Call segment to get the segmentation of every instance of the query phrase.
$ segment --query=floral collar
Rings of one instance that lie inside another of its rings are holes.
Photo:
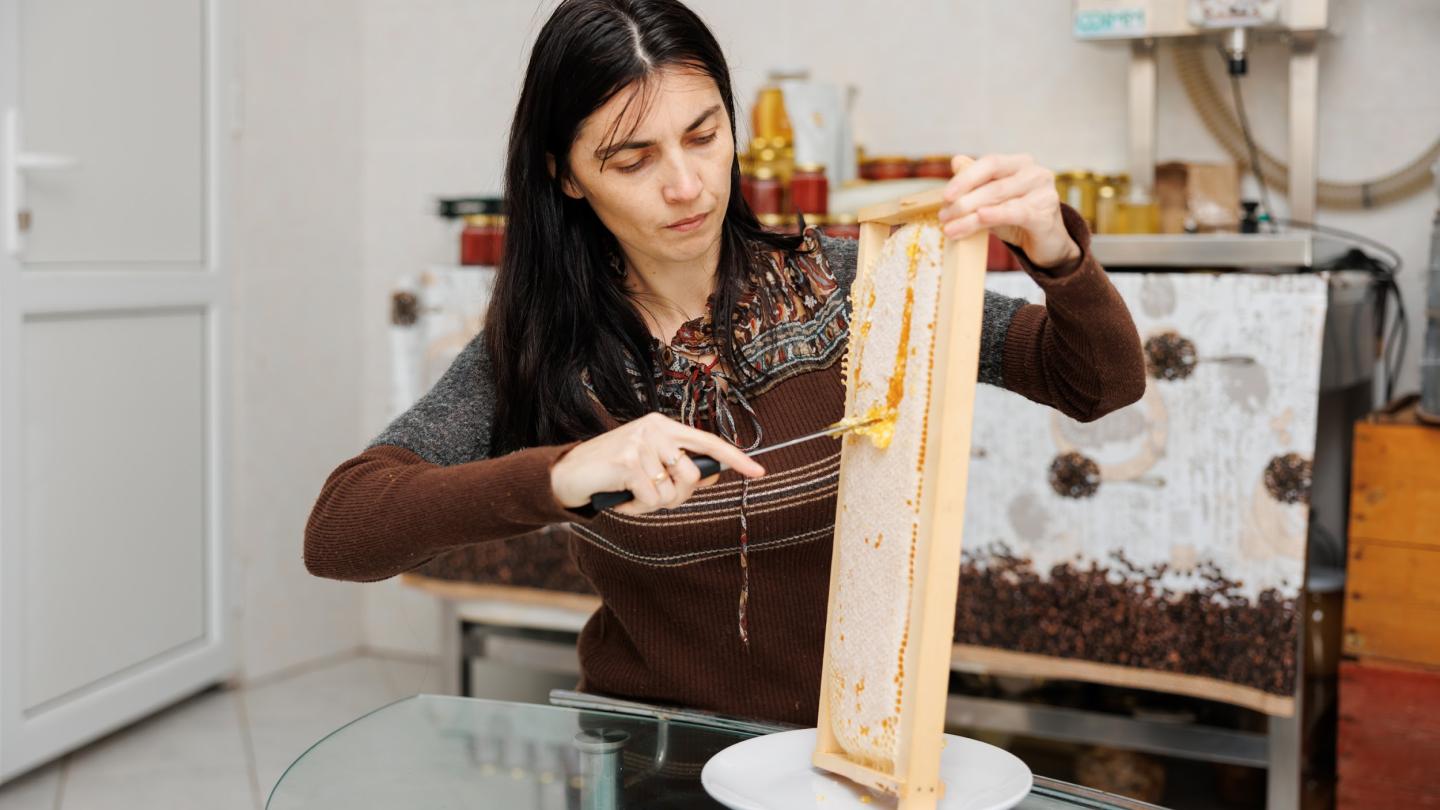
[[[684,423],[718,433],[733,443],[752,449],[763,443],[763,431],[748,400],[801,373],[831,366],[844,350],[849,324],[846,303],[821,249],[817,231],[807,229],[802,247],[789,255],[781,249],[768,253],[736,305],[734,325],[739,360],[755,371],[744,383],[720,362],[701,363],[692,358],[716,355],[714,328],[708,305],[705,314],[682,325],[670,343],[652,340],[654,380],[662,412]],[[637,370],[632,368],[638,395],[644,395]],[[742,445],[743,421],[750,424]]]

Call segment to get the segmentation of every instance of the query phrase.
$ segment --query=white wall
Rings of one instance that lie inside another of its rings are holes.
[[[1322,179],[1339,182],[1367,180],[1395,170],[1410,162],[1440,137],[1440,93],[1427,79],[1440,73],[1440,4],[1430,0],[1389,0],[1379,3],[1356,0],[1331,0],[1332,35],[1320,41],[1319,175]],[[1419,355],[1423,344],[1425,273],[1429,260],[1430,231],[1437,204],[1435,192],[1429,191],[1384,208],[1368,211],[1319,210],[1318,223],[1357,232],[1392,246],[1402,254],[1405,266],[1399,280],[1410,319],[1408,356],[1396,392],[1418,391]],[[1257,77],[1246,91],[1246,103],[1259,142],[1274,154],[1284,155],[1288,145],[1285,121],[1288,88],[1284,49],[1274,46],[1259,51],[1250,71]],[[1160,143],[1168,154],[1219,160],[1224,154],[1200,124],[1167,60],[1161,72]],[[1271,192],[1272,203],[1282,212],[1287,208],[1283,193]],[[1212,65],[1217,86],[1227,89],[1216,59]]]
[[[534,3],[502,0],[366,0],[363,4],[363,63],[359,81],[365,90],[363,116],[363,289],[361,326],[356,333],[365,355],[362,412],[365,427],[360,444],[372,437],[387,422],[390,396],[387,334],[390,285],[399,275],[416,272],[433,263],[455,263],[458,245],[444,222],[433,215],[434,197],[482,194],[497,191],[509,120],[528,48],[540,24]],[[391,580],[366,587],[366,639],[368,646],[391,651],[429,654],[439,650],[439,621],[432,601]]]
[[[232,502],[233,544],[239,559],[243,677],[253,678],[362,645],[363,586],[319,580],[306,573],[301,559],[303,525],[327,472],[354,452],[362,431],[360,378],[362,366],[362,271],[360,13],[351,0],[251,0],[240,5],[240,127],[236,149],[235,372],[236,398]]]
[[[1123,169],[1125,157],[1125,49],[1075,42],[1069,34],[1069,3],[1062,0],[921,0],[882,6],[861,0],[693,0],[692,6],[711,24],[731,60],[738,97],[748,105],[768,68],[778,64],[808,64],[816,75],[858,86],[857,135],[873,152],[1028,151],[1053,168]],[[453,238],[429,210],[434,195],[498,191],[508,123],[530,43],[553,3],[469,0],[365,0],[363,7],[363,97],[362,282],[357,305],[363,312],[354,332],[364,357],[359,437],[352,439],[351,451],[383,425],[386,414],[386,301],[395,277],[453,257]],[[1326,179],[1357,179],[1394,168],[1429,145],[1440,131],[1440,94],[1420,83],[1440,73],[1440,4],[1430,0],[1331,0],[1336,33],[1322,45],[1320,171]],[[1383,210],[1359,214],[1320,213],[1321,222],[1359,231],[1395,245],[1410,266],[1403,283],[1414,326],[1403,388],[1415,387],[1429,221],[1436,203],[1432,192]],[[366,643],[381,648],[430,653],[438,641],[433,606],[392,582],[366,588]],[[1198,123],[1166,59],[1162,64],[1159,145],[1161,158],[1220,159],[1224,154]],[[1284,116],[1287,83],[1283,51],[1269,45],[1254,55],[1249,104],[1260,142],[1279,155],[1286,151]]]

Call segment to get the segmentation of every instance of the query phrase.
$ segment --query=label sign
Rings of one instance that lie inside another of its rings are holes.
[[[1145,7],[1117,7],[1101,9],[1076,9],[1074,16],[1074,36],[1080,39],[1094,39],[1142,36],[1147,32]]]

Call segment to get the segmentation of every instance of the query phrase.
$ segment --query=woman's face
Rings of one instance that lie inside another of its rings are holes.
[[[562,185],[567,195],[587,200],[601,221],[618,240],[628,256],[663,264],[687,263],[702,259],[716,251],[729,198],[731,173],[735,152],[729,119],[716,84],[709,76],[695,70],[665,69],[644,88],[634,86],[622,90],[585,120],[570,150],[571,177]]]

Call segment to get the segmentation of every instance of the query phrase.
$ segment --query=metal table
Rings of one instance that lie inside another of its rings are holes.
[[[607,711],[419,694],[382,707],[343,726],[316,743],[289,767],[270,793],[266,810],[357,810],[403,807],[421,810],[500,808],[563,810],[570,808],[720,808],[701,787],[700,774],[707,759],[730,745],[764,731],[763,725],[694,716],[695,723],[646,711],[638,704]],[[1127,810],[1153,806],[1036,776],[1034,791],[1018,806],[1026,810],[1077,808]]]

